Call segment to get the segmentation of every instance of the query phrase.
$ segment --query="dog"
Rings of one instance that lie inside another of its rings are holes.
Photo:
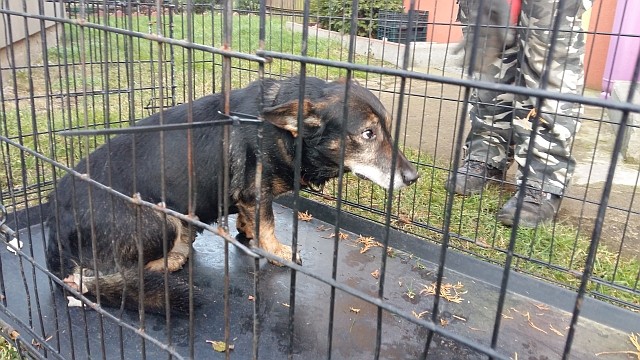
[[[272,203],[274,198],[294,189],[295,138],[302,135],[301,187],[319,186],[338,176],[342,149],[344,145],[344,169],[384,187],[399,188],[413,184],[419,177],[416,169],[401,152],[397,153],[395,168],[391,167],[394,150],[390,134],[391,118],[377,97],[356,82],[351,82],[348,100],[348,118],[343,118],[346,81],[329,82],[316,78],[307,78],[303,90],[297,77],[281,80],[263,79],[230,93],[230,110],[235,113],[259,115],[263,120],[263,156],[261,186],[256,189],[258,138],[256,125],[244,122],[229,128],[229,213],[237,213],[236,228],[247,239],[254,239],[254,220],[258,195],[260,200],[259,227],[260,240],[255,243],[265,251],[283,259],[292,260],[292,248],[281,243],[275,236]],[[166,301],[164,291],[165,250],[168,271],[177,271],[184,265],[195,237],[185,222],[148,207],[133,204],[66,173],[49,196],[50,214],[47,223],[48,231],[47,260],[50,271],[71,285],[77,284],[80,271],[84,273],[82,290],[95,297],[99,289],[101,304],[138,309],[139,280],[138,261],[145,263],[143,276],[145,310],[164,314]],[[162,141],[159,131],[117,135],[77,163],[76,171],[121,193],[155,203],[162,203],[168,208],[184,214],[189,212],[189,173],[187,151],[187,130],[164,131]],[[219,216],[218,190],[223,177],[223,127],[213,125],[192,130],[193,190],[195,215],[204,223],[213,223]],[[192,122],[204,122],[225,119],[219,112],[223,109],[224,99],[221,92],[195,100],[192,104]],[[168,286],[171,310],[178,313],[188,312],[188,284],[171,273]],[[187,122],[188,104],[180,104],[161,113],[164,124],[181,124]],[[134,126],[158,125],[161,117],[158,113],[137,122]],[[298,112],[301,108],[304,117],[302,128],[298,128]],[[264,89],[264,110],[260,113],[261,89]],[[160,144],[164,140],[164,165],[161,160]],[[304,91],[304,103],[298,103],[299,91]],[[341,143],[342,131],[346,131],[345,142]],[[164,196],[160,180],[164,176]]]

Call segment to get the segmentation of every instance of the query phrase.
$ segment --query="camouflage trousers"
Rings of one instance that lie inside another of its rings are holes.
[[[492,62],[482,66],[485,70],[476,76],[484,80],[536,89],[541,88],[541,78],[546,65],[547,56],[552,46],[554,59],[551,63],[546,89],[556,93],[566,93],[581,94],[584,82],[583,65],[585,39],[582,32],[582,15],[590,5],[590,0],[566,0],[556,41],[551,45],[552,29],[558,10],[558,0],[522,0],[518,26],[512,29],[511,43],[507,43],[500,57],[484,61]],[[507,169],[513,159],[518,165],[516,180],[520,183],[524,181],[523,172],[532,135],[532,117],[527,116],[538,104],[537,97],[497,92],[492,90],[474,89],[470,99],[470,111],[471,129],[465,143],[466,160],[481,161],[500,169]],[[572,142],[580,126],[581,106],[577,104],[545,98],[540,106],[539,123],[534,140],[527,185],[561,196],[569,182],[577,161],[571,155]],[[477,0],[459,0],[460,9],[459,19],[464,25]],[[473,36],[471,25],[464,30],[465,36]]]

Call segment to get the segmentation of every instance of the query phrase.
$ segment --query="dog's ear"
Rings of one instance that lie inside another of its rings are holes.
[[[298,120],[298,113],[299,105],[298,101],[291,101],[286,103],[272,107],[265,108],[262,115],[264,119],[275,126],[288,131],[295,137],[297,137],[299,131],[297,126]],[[314,126],[320,126],[320,121],[314,112],[314,106],[310,101],[305,99],[303,103],[303,121],[305,125]]]

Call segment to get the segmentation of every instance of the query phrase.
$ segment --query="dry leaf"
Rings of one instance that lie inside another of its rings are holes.
[[[452,315],[452,317],[462,321],[465,321],[466,323],[467,319],[456,315]]]
[[[298,219],[302,221],[307,221],[307,222],[312,220],[313,218],[313,216],[306,211],[304,213],[302,212],[298,212]]]
[[[225,352],[226,350],[226,343],[223,341],[218,341],[206,340],[206,342],[212,344],[213,349],[217,352]],[[229,344],[228,346],[229,350],[233,350],[234,349],[234,345],[233,344]]]
[[[379,269],[377,269],[371,273],[372,277],[375,277],[373,278],[378,279],[380,274]]]
[[[345,233],[341,232],[339,232],[339,238],[340,240],[344,240],[348,239],[349,235]]]
[[[459,282],[454,285],[449,283],[441,285],[440,290],[440,296],[446,300],[452,302],[457,303],[461,303],[464,299],[459,296],[467,293],[462,290],[464,286]],[[436,285],[434,281],[431,285],[423,285],[424,289],[420,291],[420,295],[435,295]]]
[[[551,308],[548,305],[540,303],[541,304],[534,304],[534,306],[538,308],[540,310],[548,310]]]
[[[13,330],[9,335],[10,339],[13,341],[17,340],[20,336],[20,334],[15,330]]]
[[[281,303],[282,306],[289,308],[291,306],[287,303]]]
[[[629,339],[632,344],[635,348],[636,351],[631,350],[623,351],[602,352],[594,354],[597,355],[595,356],[614,354],[622,354],[635,355],[638,360],[640,360],[640,342],[638,338],[639,335],[640,337],[640,333],[636,334],[632,333],[629,335]]]
[[[249,302],[250,301],[254,301],[255,300],[254,296],[250,295],[248,297]]]
[[[349,309],[350,311],[355,313],[358,314],[361,310],[362,309],[350,307]]]
[[[512,319],[514,318],[503,313],[502,316],[503,318],[508,319]]]
[[[315,229],[318,231],[322,231],[320,232],[326,231],[331,229],[332,228],[324,225],[320,225]]]
[[[447,325],[448,325],[449,321],[448,323],[448,320],[441,318],[440,321],[442,327],[443,325],[443,327]]]
[[[360,254],[364,253],[373,247],[381,247],[383,246],[372,237],[363,237],[361,234],[356,243],[361,244],[365,245],[360,249]]]
[[[425,314],[429,313],[429,311],[425,311],[418,313],[417,313],[414,311],[412,311],[413,316],[419,319],[423,319],[422,318]]]
[[[531,327],[543,333],[548,334],[546,331],[538,327],[530,320],[528,322]]]
[[[550,324],[549,325],[550,330],[559,336],[564,337],[564,336],[561,332],[556,329]]]

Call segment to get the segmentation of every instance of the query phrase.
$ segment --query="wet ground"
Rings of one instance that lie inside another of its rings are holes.
[[[333,255],[332,225],[320,220],[334,217],[332,209],[302,201],[301,207],[315,217],[310,222],[299,222],[299,238],[304,269],[312,273],[314,278],[298,272],[296,277],[292,351],[294,359],[325,359],[330,345],[333,359],[372,359],[376,344],[377,307],[344,291],[336,290],[334,317],[330,321],[331,287],[315,279],[331,277]],[[143,343],[132,330],[122,330],[111,320],[99,317],[95,311],[67,307],[60,290],[51,290],[47,277],[39,270],[32,276],[32,266],[5,250],[0,250],[7,308],[0,316],[17,330],[24,341],[31,342],[34,333],[49,339],[46,344],[66,358],[140,358],[143,351],[148,358],[166,358],[156,344]],[[401,315],[385,310],[381,318],[381,359],[414,359],[423,351],[428,332],[426,328],[407,320],[417,316],[429,319],[434,297],[425,290],[435,279],[439,247],[391,230],[389,241],[394,250],[388,261],[384,279],[383,303]],[[509,357],[523,359],[558,359],[563,351],[571,314],[564,310],[573,308],[576,294],[513,272],[501,321],[497,351]],[[436,327],[462,338],[470,344],[490,344],[496,312],[502,269],[457,253],[448,251],[444,283],[452,286],[450,300],[442,300]],[[206,340],[224,340],[224,253],[221,239],[211,236],[199,236],[194,246],[194,282],[206,292],[207,302],[195,311],[194,344],[195,358],[222,358]],[[258,344],[260,359],[282,359],[290,349],[289,327],[291,270],[263,263],[259,273]],[[362,235],[382,239],[384,232],[382,227],[345,215],[341,220],[346,238],[338,242],[336,281],[368,296],[376,296],[382,279],[374,275],[381,268],[382,249],[375,246],[363,252]],[[572,349],[572,359],[593,358],[595,353],[630,349],[627,335],[640,321],[640,316],[587,298]],[[231,358],[246,359],[251,356],[253,336],[253,261],[231,246],[229,258],[230,274],[230,337],[234,346]],[[161,344],[173,346],[177,353],[188,357],[188,319],[172,318],[171,332],[162,316],[146,315],[144,332],[157,338]],[[429,359],[484,359],[476,350],[445,337],[435,336],[429,352]],[[39,225],[21,231],[25,252],[32,253],[38,264],[43,265],[43,240]],[[278,238],[287,243],[291,241],[293,212],[287,207],[275,205]],[[126,311],[121,317],[135,329],[140,327],[138,313]],[[15,318],[29,325],[33,333],[16,323]],[[610,355],[607,359],[626,359],[625,355]]]

